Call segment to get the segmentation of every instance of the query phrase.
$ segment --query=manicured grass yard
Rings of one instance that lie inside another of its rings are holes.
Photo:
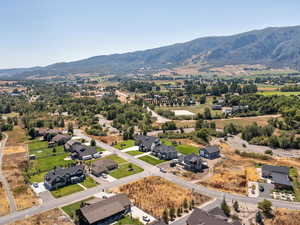
[[[101,152],[106,151],[100,147],[96,147],[96,151],[99,152]]]
[[[73,184],[71,185],[65,186],[56,190],[51,191],[52,195],[56,198],[62,197],[67,195],[71,195],[70,194],[84,190],[82,187],[77,184]]]
[[[137,151],[130,151],[126,152],[126,153],[132,156],[134,156],[138,155],[143,154],[143,152]]]
[[[82,202],[85,202],[89,200],[93,199],[93,197],[89,198],[88,198],[81,201],[76,202],[66,206],[62,207],[62,210],[72,218],[74,219],[74,216],[76,216],[75,212],[79,209]]]
[[[114,147],[121,150],[124,149],[131,147],[133,147],[135,145],[135,141],[133,140],[128,140],[120,142],[118,144],[114,145]]]
[[[86,176],[85,180],[84,181],[79,184],[81,184],[87,188],[91,188],[97,186],[97,182],[92,178],[90,176]]]
[[[144,161],[152,165],[155,165],[165,162],[165,160],[161,160],[148,155],[140,157],[139,158],[139,159]]]
[[[142,223],[137,219],[132,218],[134,219],[132,219],[128,216],[126,216],[124,217],[117,222],[117,225],[125,225],[129,224],[132,225],[130,224],[135,225],[140,225],[144,224]]]
[[[114,154],[112,155],[110,155],[103,158],[104,159],[111,159],[117,163],[118,164],[126,163],[127,161],[124,159]]]
[[[168,146],[172,146],[173,145],[171,141],[169,139],[163,138],[159,140],[161,141],[161,143]]]
[[[194,146],[186,145],[178,145],[177,147],[176,145],[176,150],[181,153],[185,155],[191,154],[192,153],[196,153],[196,155],[199,151],[199,148]]]
[[[44,172],[31,176],[29,180],[33,183],[34,182],[38,182],[39,183],[44,181],[44,175],[48,172]]]
[[[119,179],[128,176],[138,173],[142,172],[143,170],[143,169],[134,164],[130,164],[132,165],[132,170],[129,170],[129,167],[130,163],[125,163],[127,164],[122,164],[116,169],[110,172],[109,175],[117,179]]]
[[[46,141],[41,141],[37,139],[34,140],[32,140],[28,145],[30,153],[31,152],[33,152],[39,150],[48,148],[48,142]]]

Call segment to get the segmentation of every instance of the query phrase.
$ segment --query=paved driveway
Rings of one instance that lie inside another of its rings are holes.
[[[259,183],[259,186],[263,186],[264,187],[264,191],[262,193],[260,190],[259,194],[259,197],[266,198],[271,198],[271,192],[274,188],[274,185],[269,183]]]

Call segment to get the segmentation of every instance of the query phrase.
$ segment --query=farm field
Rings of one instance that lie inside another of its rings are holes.
[[[165,160],[161,160],[153,157],[149,155],[144,156],[137,158],[141,160],[142,160],[152,165],[157,165],[161,163],[165,162]]]
[[[282,95],[287,96],[296,95],[300,95],[300,92],[289,92],[273,91],[265,91],[261,92],[256,92],[259,94],[267,96],[276,95]]]
[[[147,177],[137,181],[119,187],[117,191],[127,194],[130,199],[135,202],[135,205],[151,215],[160,219],[165,209],[170,209],[172,206],[176,211],[180,206],[181,208],[185,200],[189,205],[193,199],[195,205],[200,205],[209,200],[209,197],[204,196],[196,193],[192,193],[191,191],[181,187],[164,179],[160,177]]]
[[[133,140],[128,140],[120,142],[118,144],[114,145],[114,147],[121,150],[124,149],[131,147],[133,147],[135,145],[135,141]]]
[[[64,196],[69,195],[73,193],[78,192],[84,190],[80,185],[76,184],[72,184],[72,185],[65,186],[60,188],[56,190],[51,191],[51,193],[55,198],[59,198]]]
[[[62,213],[59,209],[54,209],[29,217],[25,218],[20,221],[12,222],[14,223],[9,223],[9,225],[52,225],[56,224],[63,225],[73,225],[73,224],[69,219],[69,218]]]

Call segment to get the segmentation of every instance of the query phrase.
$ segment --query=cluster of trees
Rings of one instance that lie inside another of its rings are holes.
[[[192,210],[195,206],[195,201],[192,199],[190,202],[186,199],[184,199],[182,206],[176,209],[173,207],[169,209],[165,209],[162,216],[163,221],[167,224],[169,224],[169,222],[174,220],[176,217],[180,217],[183,213],[187,213]]]
[[[148,93],[146,92],[152,91],[153,88],[157,89],[155,90],[160,90],[160,87],[158,86],[153,82],[149,83],[151,82],[132,81],[124,81],[126,82],[122,82],[120,85],[121,88],[131,92]]]
[[[300,90],[300,85],[296,85],[298,84],[294,85],[286,85],[280,88],[280,91],[285,92],[299,92]]]

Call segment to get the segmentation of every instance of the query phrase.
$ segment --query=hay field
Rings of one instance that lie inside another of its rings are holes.
[[[9,224],[10,225],[53,225],[57,224],[62,225],[74,225],[73,222],[71,222],[67,216],[62,213],[59,209],[52,209],[54,210],[47,211],[43,213],[26,218],[22,220],[17,221]]]
[[[300,211],[294,210],[283,209],[279,208],[281,209],[277,209],[272,213],[275,215],[274,218],[270,219],[266,219],[264,222],[265,225],[295,225],[299,224],[300,218]]]
[[[137,181],[121,186],[118,191],[128,194],[129,198],[133,201],[135,205],[150,214],[157,218],[161,217],[165,209],[169,209],[173,207],[176,209],[181,208],[185,199],[190,203],[193,199],[196,205],[200,205],[209,200],[209,197],[201,195],[196,193],[192,193],[191,191],[181,187],[164,179],[160,177],[150,176]]]
[[[6,193],[3,187],[3,185],[4,184],[0,183],[0,216],[3,216],[9,213],[10,209]]]

